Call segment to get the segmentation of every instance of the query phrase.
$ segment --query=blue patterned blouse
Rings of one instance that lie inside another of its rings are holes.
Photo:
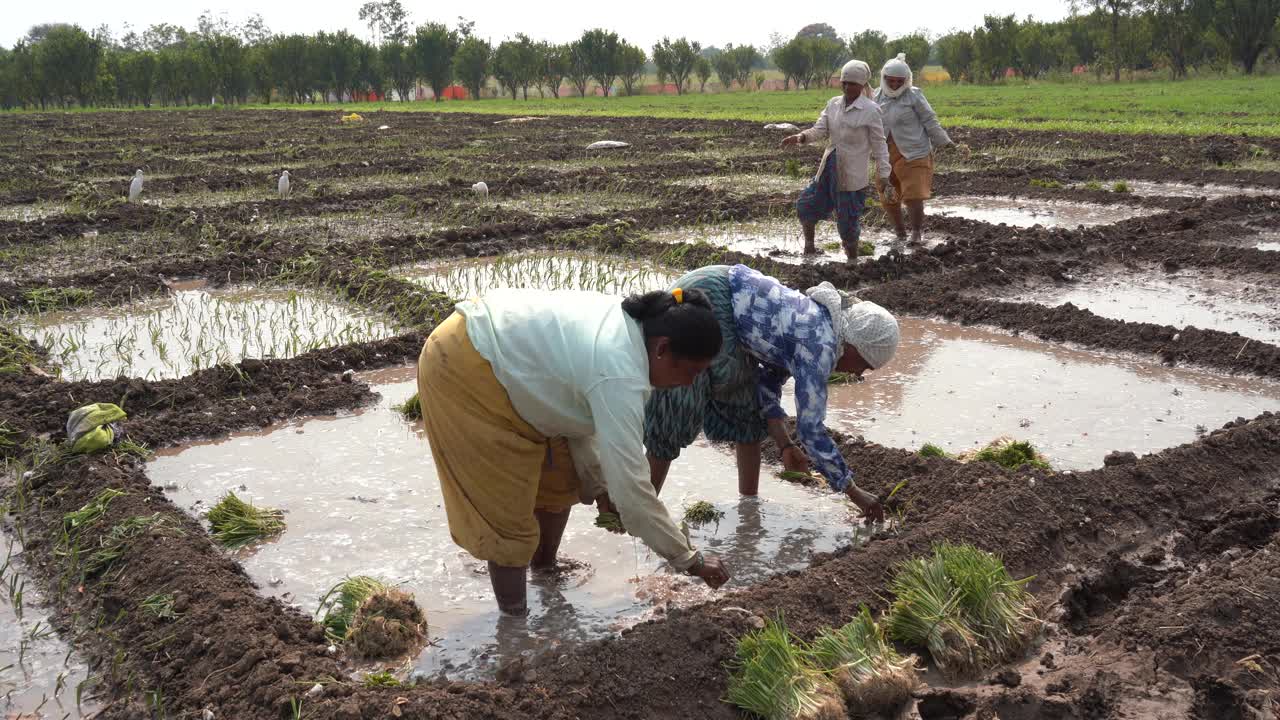
[[[827,399],[827,382],[842,351],[836,338],[829,310],[806,296],[744,265],[734,265],[729,274],[739,342],[762,366],[758,395],[763,415],[768,419],[786,417],[780,405],[781,388],[789,376],[794,377],[798,436],[813,465],[836,491],[844,491],[852,479],[852,474],[824,425]]]

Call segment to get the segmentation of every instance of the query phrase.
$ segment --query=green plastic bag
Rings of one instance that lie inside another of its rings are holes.
[[[67,436],[73,452],[86,454],[101,451],[111,446],[114,442],[116,429],[111,425],[126,418],[126,413],[117,405],[109,403],[94,403],[74,410],[69,415],[66,427]]]

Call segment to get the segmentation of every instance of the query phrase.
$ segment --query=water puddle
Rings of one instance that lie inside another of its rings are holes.
[[[1159,211],[1123,205],[1100,205],[1060,201],[1034,200],[1030,199],[976,196],[939,198],[927,204],[927,213],[965,218],[993,224],[1005,224],[1018,227],[1044,226],[1073,228],[1079,225],[1089,226],[1111,224],[1128,219],[1152,214]]]
[[[1262,242],[1257,245],[1257,249],[1265,251],[1280,252],[1280,242]]]
[[[0,598],[0,713],[15,720],[35,720],[39,718],[76,719],[94,716],[98,705],[89,698],[88,667],[53,630],[49,623],[50,615],[42,596],[23,576],[20,563],[21,545],[13,536],[2,534],[6,546],[0,554],[0,584],[4,585]]]
[[[970,450],[1004,434],[1034,442],[1055,468],[1078,470],[1099,467],[1105,454],[1115,450],[1149,453],[1194,440],[1202,429],[1213,429],[1237,417],[1253,417],[1266,410],[1280,410],[1280,384],[1255,378],[1231,378],[1193,369],[1169,368],[1157,364],[936,321],[901,317],[902,341],[896,357],[885,370],[868,373],[866,383],[829,385],[828,425],[888,446],[916,449],[928,441],[952,453]],[[788,411],[795,409],[791,389],[783,394]]]
[[[1280,191],[1259,187],[1226,185],[1209,183],[1201,185],[1186,183],[1137,180],[1125,180],[1118,183],[1102,183],[1100,189],[1113,190],[1119,183],[1127,188],[1127,192],[1143,197],[1167,197],[1190,198],[1205,197],[1211,199],[1244,196],[1255,196],[1280,193]],[[1071,187],[1078,189],[1088,187],[1088,184],[1076,184]]]
[[[812,181],[811,177],[796,178],[784,175],[756,174],[740,174],[689,178],[674,181],[670,184],[680,187],[704,189],[739,195],[773,194],[780,193],[797,195]]]
[[[242,564],[265,592],[312,613],[324,591],[347,575],[368,574],[403,583],[425,609],[434,643],[414,660],[418,673],[476,678],[490,674],[500,659],[564,646],[613,633],[669,606],[698,602],[712,596],[701,582],[672,572],[640,542],[594,527],[594,507],[578,506],[572,514],[560,555],[587,565],[555,578],[531,576],[529,618],[499,622],[484,565],[451,542],[429,447],[420,429],[390,409],[416,390],[413,367],[363,375],[383,397],[377,405],[340,418],[306,420],[160,453],[147,470],[154,484],[179,488],[170,495],[178,504],[198,512],[231,488],[258,503],[285,509],[288,529],[281,537],[241,557]],[[718,525],[690,531],[695,543],[723,556],[735,575],[728,588],[740,588],[778,572],[807,566],[812,552],[827,551],[856,539],[853,509],[843,498],[764,477],[760,498],[739,498],[732,456],[700,443],[688,449],[673,466],[662,496],[675,516],[689,502],[706,499],[726,514]]]
[[[288,358],[319,348],[386,338],[394,334],[394,329],[376,316],[313,293],[243,286],[220,289],[195,289],[177,285],[168,295],[112,308],[85,308],[17,316],[17,331],[48,349],[67,380],[93,380],[125,376],[152,379],[183,377],[197,370],[249,358]]]
[[[820,252],[813,255],[802,254],[804,244],[801,228],[794,218],[760,220],[665,229],[653,232],[648,237],[654,241],[668,243],[705,243],[741,253],[766,256],[775,261],[792,264],[811,263],[844,262],[848,259],[841,247],[838,231],[835,222],[819,222],[815,229],[815,244]],[[905,253],[913,251],[911,247],[897,243],[892,231],[863,227],[861,238],[874,244],[875,250],[871,257],[879,258],[896,248]]]
[[[1274,301],[1278,290],[1263,283],[1244,283],[1241,278],[1222,279],[1201,275],[1182,274],[1158,276],[1141,272],[1121,275],[1109,274],[1089,276],[1069,285],[1041,287],[1007,298],[1016,302],[1032,302],[1054,306],[1070,303],[1102,316],[1133,322],[1146,322],[1182,328],[1188,326],[1231,333],[1236,332],[1245,337],[1273,344],[1280,344],[1280,307]]]
[[[516,288],[592,291],[616,295],[624,295],[668,288],[681,274],[651,261],[582,253],[573,255],[533,252],[420,264],[396,271],[407,279],[456,298],[477,297],[495,289]]]

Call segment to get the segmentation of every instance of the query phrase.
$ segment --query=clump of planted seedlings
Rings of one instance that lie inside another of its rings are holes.
[[[1049,464],[1029,441],[1017,441],[1007,437],[1001,437],[975,452],[966,454],[959,459],[963,461],[973,461],[992,462],[1011,470],[1016,470],[1028,465],[1037,469],[1047,470],[1051,469]]]
[[[624,295],[667,287],[675,278],[658,266],[630,259],[548,254],[504,256],[465,261],[442,266],[417,274],[412,280],[456,297],[476,297],[496,288],[533,288],[545,290],[573,290],[592,291],[615,295]]]
[[[399,413],[409,420],[418,420],[422,419],[422,411],[420,402],[419,393],[415,391],[412,396],[402,403],[393,406],[393,410]]]
[[[696,501],[685,508],[683,519],[690,527],[697,527],[708,524],[717,523],[725,516],[724,512],[716,509],[714,505],[706,501]]]
[[[952,678],[971,677],[995,665],[1019,656],[1039,632],[1042,623],[1037,616],[1034,598],[1024,589],[1030,578],[1014,581],[998,557],[969,545],[941,544],[934,546],[932,555],[910,559],[900,565],[890,587],[895,599],[885,619],[888,635],[898,641],[926,649],[941,670]]]
[[[351,576],[333,586],[321,599],[317,614],[328,638],[333,641],[344,641],[356,611],[362,603],[377,592],[390,589],[390,585],[377,578],[366,576]]]
[[[850,710],[861,713],[889,713],[909,698],[918,682],[914,656],[902,657],[886,639],[883,628],[874,621],[868,608],[864,606],[854,619],[839,629],[824,628],[809,646],[809,651],[815,665],[830,674],[840,689]]]
[[[782,619],[767,621],[764,628],[751,632],[739,639],[735,657],[730,663],[731,674],[725,700],[735,706],[768,720],[843,720],[847,714],[838,689],[828,674],[814,666],[809,655],[792,637]]]
[[[281,534],[286,528],[282,510],[258,507],[241,499],[233,492],[228,492],[219,502],[207,511],[206,517],[210,524],[213,537],[228,549],[238,549],[257,541]]]

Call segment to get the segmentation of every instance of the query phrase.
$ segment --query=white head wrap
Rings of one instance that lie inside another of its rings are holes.
[[[836,332],[843,343],[853,346],[867,363],[874,369],[881,368],[894,357],[899,340],[900,333],[897,321],[886,309],[872,302],[859,300],[854,296],[836,289],[830,282],[825,281],[805,291],[811,299],[827,308],[831,315]]]
[[[897,98],[910,89],[913,83],[913,74],[906,60],[905,53],[899,53],[895,58],[888,60],[882,68],[880,90],[886,97]],[[886,77],[904,78],[903,84],[896,90],[891,89],[886,81]]]
[[[869,82],[871,75],[870,67],[864,61],[854,59],[848,62],[842,67],[841,74],[841,82],[853,82],[864,86]]]

